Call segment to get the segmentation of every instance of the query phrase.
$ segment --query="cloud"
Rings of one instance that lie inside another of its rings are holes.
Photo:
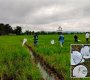
[[[26,29],[27,29],[26,23],[27,24],[29,29],[32,30],[56,30],[60,24],[63,28],[63,30],[67,31],[68,29],[68,31],[73,29],[74,30],[81,31],[85,31],[89,30],[90,20],[90,0],[0,0],[0,22],[7,23],[8,23],[15,26],[15,25],[19,24],[17,25],[23,25],[25,30]],[[82,28],[83,26],[83,30]]]

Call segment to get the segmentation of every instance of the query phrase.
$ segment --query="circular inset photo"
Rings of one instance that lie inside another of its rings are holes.
[[[73,76],[76,77],[82,78],[87,76],[88,71],[86,67],[82,65],[80,65],[76,66],[73,70]]]
[[[84,46],[83,48],[82,46],[80,53],[82,54],[83,58],[87,59],[90,58],[90,47],[88,46]]]
[[[73,51],[73,53],[71,53],[71,65],[76,65],[83,61],[84,61],[82,56],[80,52],[76,51]]]
[[[71,66],[70,70],[72,71],[70,71],[72,79],[73,77],[78,78],[83,78],[90,77],[90,44],[72,44],[71,47],[71,54],[70,52],[71,58]]]

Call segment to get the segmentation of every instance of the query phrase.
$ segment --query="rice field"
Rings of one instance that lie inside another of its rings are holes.
[[[21,39],[22,40],[24,36],[0,36],[0,80],[14,80],[12,79],[17,80],[43,80],[40,78],[42,78],[40,73],[39,72],[39,71],[35,64],[32,63],[31,56],[29,54],[28,48],[27,50],[26,47],[22,47],[21,43]]]
[[[72,34],[66,34],[68,35],[64,35],[65,39],[65,41],[63,47],[60,47],[60,45],[58,41],[58,36],[60,35],[39,35],[38,45],[37,46],[33,46],[33,36],[31,35],[25,36],[27,35],[17,36],[0,36],[0,77],[1,79],[6,78],[8,78],[5,80],[10,80],[11,78],[17,80],[42,80],[42,77],[39,71],[39,70],[33,62],[29,53],[29,51],[24,45],[22,48],[22,43],[21,41],[25,38],[29,39],[28,40],[28,42],[27,42],[37,53],[38,54],[42,56],[43,56],[43,57],[48,63],[56,68],[58,72],[62,73],[62,76],[63,74],[65,80],[90,80],[89,78],[83,79],[77,79],[73,78],[75,79],[70,78],[70,44],[74,44],[73,36],[75,35]],[[85,38],[85,34],[78,34],[79,40],[82,40],[77,44],[82,44],[86,43]],[[50,44],[50,42],[53,38],[55,40],[55,44],[54,45]]]

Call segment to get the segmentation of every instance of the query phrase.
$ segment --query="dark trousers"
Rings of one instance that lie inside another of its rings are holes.
[[[34,45],[37,45],[38,44],[38,40],[34,40]]]
[[[89,38],[86,38],[86,43],[88,43]]]
[[[74,41],[78,43],[78,39],[74,39],[76,40]]]

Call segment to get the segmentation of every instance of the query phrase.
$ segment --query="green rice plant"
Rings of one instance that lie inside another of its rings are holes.
[[[38,46],[34,47],[34,49],[37,53],[38,54],[42,55],[47,62],[51,65],[55,67],[57,70],[57,71],[62,73],[65,79],[66,80],[71,80],[69,79],[74,80],[72,79],[74,78],[70,78],[70,45],[73,44],[78,44],[74,42],[74,38],[72,37],[75,35],[71,34],[67,34],[69,35],[64,35],[65,37],[65,41],[62,49],[62,46],[61,48],[59,41],[58,40],[58,36],[60,35],[39,35],[39,39]],[[79,44],[85,44],[86,43],[85,38],[85,34],[77,34],[79,38],[80,41],[81,39],[81,41],[77,43]],[[50,44],[50,42],[53,38],[55,40],[55,44],[53,45]],[[89,79],[73,79],[75,80],[87,80]]]
[[[24,37],[27,37],[25,36],[0,36],[0,78],[5,80],[9,80],[14,78],[16,80],[41,80],[42,78],[40,73],[38,69],[34,63],[34,66],[31,60],[31,57],[29,53],[29,50],[25,47],[26,46],[22,47],[22,42],[21,42]]]
[[[63,47],[64,48],[60,47],[60,44],[58,40],[59,35],[39,35],[38,44],[39,45],[35,46],[33,44],[33,35],[17,36],[0,36],[0,78],[4,76],[9,77],[15,78],[15,80],[42,80],[41,75],[37,67],[36,66],[38,65],[33,64],[31,57],[29,53],[29,51],[24,45],[22,48],[22,40],[25,38],[27,38],[28,42],[27,42],[37,53],[38,54],[44,57],[45,61],[49,62],[48,63],[56,68],[58,72],[62,73],[65,79],[66,80],[89,80],[89,78],[82,79],[70,78],[70,44],[77,44],[76,43],[74,43],[74,41],[73,36],[75,35],[71,34],[64,35],[65,37],[65,41]],[[78,44],[82,44],[86,43],[85,38],[85,34],[77,34],[79,38],[80,41],[81,39],[81,42],[78,42]],[[53,45],[50,44],[50,42],[53,38],[55,40],[55,44]]]

